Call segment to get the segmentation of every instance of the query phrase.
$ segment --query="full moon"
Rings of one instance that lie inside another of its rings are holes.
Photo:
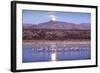
[[[56,17],[54,15],[50,15],[51,20],[54,21],[56,20]]]

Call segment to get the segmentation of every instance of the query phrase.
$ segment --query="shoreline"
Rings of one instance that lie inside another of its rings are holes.
[[[65,41],[61,40],[24,40],[23,39],[22,44],[41,44],[39,45],[44,44],[91,44],[91,41],[89,40],[63,40]]]

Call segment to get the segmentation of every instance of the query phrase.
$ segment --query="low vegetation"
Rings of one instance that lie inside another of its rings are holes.
[[[75,29],[72,30],[58,29],[23,29],[23,40],[90,40],[91,36],[90,38],[90,30]]]

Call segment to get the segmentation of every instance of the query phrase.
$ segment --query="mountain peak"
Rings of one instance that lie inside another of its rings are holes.
[[[67,29],[70,30],[70,29],[90,29],[90,24],[88,23],[87,24],[85,23],[85,24],[84,23],[81,23],[81,24],[74,24],[74,23],[63,22],[63,21],[53,21],[53,20],[51,20],[47,22],[44,22],[44,23],[40,23],[36,25],[31,25],[31,27],[28,27],[32,29],[66,29],[67,30]],[[84,25],[83,25],[84,24]]]

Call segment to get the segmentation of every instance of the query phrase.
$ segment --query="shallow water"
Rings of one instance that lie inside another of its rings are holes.
[[[32,62],[40,62],[51,61],[51,56],[52,58],[51,54],[54,53],[56,53],[56,61],[61,61],[66,60],[64,61],[71,60],[82,60],[91,59],[91,49],[90,44],[66,44],[60,45],[62,44],[54,45],[55,44],[51,45],[47,44],[49,45],[42,45],[34,44],[36,45],[30,44],[26,44],[28,45],[24,44],[23,46],[22,53],[22,59],[23,63]]]

